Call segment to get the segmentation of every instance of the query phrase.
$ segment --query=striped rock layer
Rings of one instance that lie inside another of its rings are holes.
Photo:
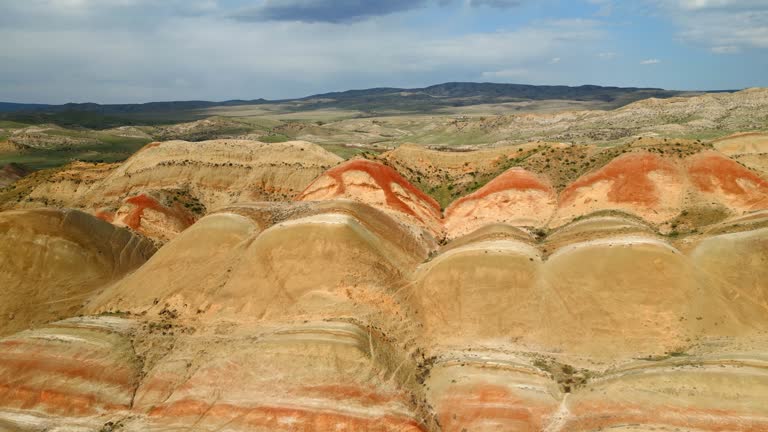
[[[402,222],[416,226],[439,238],[455,239],[490,224],[500,223],[533,229],[553,229],[598,212],[617,212],[631,215],[655,225],[674,224],[677,219],[690,213],[721,213],[734,216],[768,208],[768,180],[733,159],[714,151],[700,152],[684,158],[665,157],[655,153],[640,151],[622,155],[577,179],[558,193],[545,176],[517,167],[510,168],[476,191],[453,202],[442,213],[436,202],[409,183],[391,167],[373,161],[353,160],[334,167],[309,185],[297,199],[301,201],[315,201],[350,199],[381,209]]]
[[[768,431],[768,210],[764,210],[764,181],[726,157],[711,151],[672,161],[650,153],[633,153],[617,158],[559,193],[542,176],[514,168],[441,213],[437,206],[390,168],[367,161],[341,164],[309,185],[297,201],[240,203],[218,208],[182,231],[152,255],[141,236],[81,213],[44,210],[0,213],[3,258],[1,277],[15,289],[0,289],[0,297],[17,302],[0,319],[7,330],[0,339],[0,430],[23,431],[427,431]],[[707,201],[728,210],[718,220],[695,219],[695,231],[670,236],[660,229],[667,219],[680,217],[689,204]],[[5,245],[25,244],[20,253]],[[19,299],[28,291],[28,305]]]

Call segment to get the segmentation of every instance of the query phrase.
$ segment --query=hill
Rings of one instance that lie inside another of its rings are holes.
[[[439,432],[484,431],[768,431],[768,355],[768,264],[768,177],[734,159],[749,154],[754,165],[766,158],[766,135],[738,134],[719,141],[644,139],[613,147],[541,142],[479,151],[448,152],[405,146],[370,160],[345,161],[308,142],[266,143],[227,140],[151,142],[123,164],[72,164],[57,173],[35,172],[14,183],[0,217],[0,392],[0,430],[155,431],[318,431]],[[423,184],[450,183],[467,188],[444,209],[411,182],[420,178]]]
[[[299,99],[310,102],[299,109],[337,108],[385,111],[390,110],[398,110],[414,112],[428,112],[447,107],[457,107],[507,102],[555,100],[584,101],[609,103],[615,108],[639,100],[651,97],[666,98],[690,93],[653,88],[627,88],[586,85],[576,87],[562,86],[546,86],[511,84],[463,82],[451,82],[422,88],[377,88],[320,94]]]
[[[422,88],[376,88],[317,94],[301,98],[268,101],[264,99],[246,100],[231,100],[219,102],[205,101],[175,101],[128,104],[69,103],[61,105],[29,104],[0,102],[0,112],[9,119],[33,118],[42,114],[87,113],[109,116],[126,116],[179,115],[190,111],[220,107],[230,107],[271,104],[292,104],[295,111],[301,111],[332,108],[337,109],[358,109],[364,111],[387,111],[430,112],[441,108],[516,101],[569,100],[609,103],[614,108],[649,97],[664,98],[692,93],[652,88],[628,88],[585,85],[576,87],[562,86],[545,86],[491,83],[451,82]]]

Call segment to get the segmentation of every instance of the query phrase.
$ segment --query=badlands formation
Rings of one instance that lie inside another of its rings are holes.
[[[479,152],[450,153],[407,147],[374,158],[345,161],[306,141],[266,145],[248,141],[168,142],[150,144],[122,164],[73,164],[51,175],[32,174],[18,181],[3,197],[0,226],[0,431],[331,431],[428,432],[529,431],[768,431],[768,188],[765,137],[740,135],[711,143],[642,140],[617,148],[538,143]],[[446,183],[463,194],[443,206],[425,191]]]

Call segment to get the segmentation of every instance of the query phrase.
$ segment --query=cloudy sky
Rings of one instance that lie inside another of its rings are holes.
[[[768,0],[0,0],[0,101],[51,103],[92,101],[106,103],[201,99],[212,100],[298,97],[321,92],[382,86],[417,87],[449,81],[478,81],[538,84],[643,86],[673,89],[731,89],[768,85]]]

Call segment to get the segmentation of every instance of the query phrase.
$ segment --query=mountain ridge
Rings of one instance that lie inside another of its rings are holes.
[[[110,114],[122,114],[164,112],[234,106],[297,102],[306,102],[300,109],[330,108],[349,105],[372,104],[400,106],[402,99],[421,99],[434,102],[452,98],[471,98],[464,105],[509,101],[517,99],[534,100],[563,99],[610,102],[628,96],[627,102],[653,97],[665,98],[689,94],[724,92],[732,92],[736,90],[698,91],[681,91],[656,88],[601,86],[595,85],[568,86],[560,85],[535,85],[481,82],[448,82],[420,88],[379,87],[322,93],[296,98],[269,100],[262,98],[249,100],[237,99],[221,101],[190,100],[184,101],[160,101],[131,104],[102,104],[90,102],[83,103],[43,104],[0,102],[0,113],[47,112],[77,111]]]

